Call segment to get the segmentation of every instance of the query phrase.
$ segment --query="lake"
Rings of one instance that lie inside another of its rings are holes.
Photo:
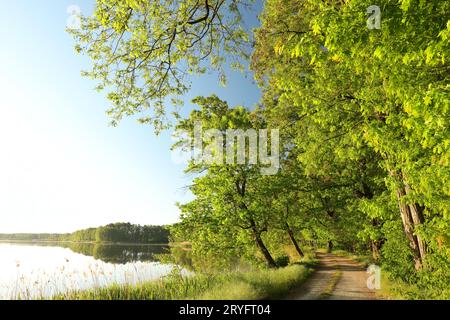
[[[27,299],[43,297],[50,297],[56,294],[79,289],[86,289],[116,283],[120,284],[127,283],[134,284],[144,281],[158,279],[170,273],[174,266],[158,262],[156,255],[168,252],[168,246],[136,245],[109,245],[70,243],[0,243],[0,299],[9,299],[18,298]]]

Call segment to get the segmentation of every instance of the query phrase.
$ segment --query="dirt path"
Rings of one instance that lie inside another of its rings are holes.
[[[332,254],[317,253],[317,256],[320,262],[312,276],[301,286],[291,292],[287,299],[290,300],[309,300],[320,299],[343,300],[371,300],[376,299],[375,291],[367,288],[367,279],[369,275],[363,267],[349,258],[337,256]]]

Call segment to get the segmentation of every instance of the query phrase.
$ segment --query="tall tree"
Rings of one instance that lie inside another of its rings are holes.
[[[99,81],[98,90],[109,89],[108,97],[114,105],[108,112],[114,125],[125,116],[140,114],[140,121],[153,124],[158,130],[168,124],[164,119],[167,114],[167,107],[171,98],[174,104],[179,104],[176,98],[188,92],[190,84],[189,75],[203,73],[208,69],[219,71],[221,79],[225,81],[223,66],[226,62],[238,68],[242,68],[242,59],[249,55],[248,34],[241,26],[241,11],[249,6],[254,0],[186,0],[182,1],[170,0],[158,1],[136,0],[97,0],[95,10],[91,17],[83,17],[81,30],[70,30],[76,41],[76,50],[91,57],[93,68],[83,74]]]
[[[258,195],[264,190],[260,182],[263,178],[260,165],[249,163],[248,157],[242,165],[238,163],[237,145],[234,141],[225,141],[225,134],[232,130],[240,130],[245,134],[246,130],[259,128],[258,118],[253,116],[249,111],[242,107],[229,108],[226,102],[222,101],[215,96],[207,97],[199,97],[193,101],[200,106],[200,110],[193,110],[188,119],[181,120],[175,128],[187,133],[188,137],[182,138],[173,146],[191,149],[193,140],[200,138],[205,147],[219,155],[218,162],[199,161],[194,157],[190,162],[186,171],[193,173],[202,173],[199,177],[195,178],[190,189],[197,198],[186,205],[182,206],[184,216],[191,221],[200,218],[204,222],[203,229],[210,229],[218,223],[224,228],[215,229],[217,233],[228,232],[229,228],[238,229],[241,236],[253,239],[253,245],[257,248],[269,267],[275,267],[276,264],[263,239],[263,233],[267,232],[270,219],[270,212],[264,208],[258,200]],[[205,133],[210,129],[216,130],[218,136],[212,137],[202,133],[201,137],[195,137],[195,126],[200,124]],[[226,163],[224,148],[231,146],[233,153],[233,161]],[[244,150],[246,155],[251,155],[250,143],[246,143],[244,138],[245,145]],[[221,239],[234,244],[235,239],[222,237]],[[207,204],[208,209],[204,210]]]
[[[345,152],[340,158],[351,160],[358,158],[364,149],[376,154],[385,173],[387,185],[397,200],[405,234],[412,252],[416,268],[420,269],[424,265],[428,244],[436,248],[436,239],[426,237],[427,229],[432,228],[440,234],[447,234],[449,199],[445,182],[449,178],[448,159],[449,128],[445,124],[449,120],[448,95],[448,82],[449,28],[448,21],[449,3],[444,1],[383,1],[379,3],[382,13],[381,30],[369,30],[366,26],[368,1],[358,0],[344,2],[290,1],[268,0],[262,19],[264,24],[257,32],[256,41],[257,45],[253,58],[253,66],[262,84],[269,90],[276,88],[279,102],[297,110],[297,114],[308,119],[307,129],[317,128],[319,133],[328,136],[322,143],[341,138],[343,148],[331,147],[331,153]],[[315,141],[309,148],[314,150],[328,148]]]

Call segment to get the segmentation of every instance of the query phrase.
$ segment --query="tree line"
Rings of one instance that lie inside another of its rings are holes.
[[[132,223],[114,223],[96,228],[90,228],[76,231],[72,233],[60,234],[33,234],[29,233],[17,234],[0,234],[0,240],[33,241],[62,241],[85,242],[103,242],[147,244],[148,243],[163,244],[168,243],[169,232],[167,227],[163,226],[143,225],[145,226],[130,224]]]

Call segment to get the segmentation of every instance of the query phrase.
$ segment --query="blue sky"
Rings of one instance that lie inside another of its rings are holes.
[[[78,5],[85,15],[92,10],[93,0],[49,1],[19,0],[8,3],[8,10],[0,10],[0,37],[2,41],[0,54],[0,232],[68,232],[87,227],[122,221],[143,224],[165,224],[177,221],[179,213],[174,202],[187,200],[191,197],[184,187],[190,183],[190,179],[183,174],[184,165],[173,162],[169,148],[172,142],[168,131],[156,138],[151,127],[139,125],[132,119],[126,119],[116,128],[109,127],[105,111],[110,106],[104,94],[94,91],[95,83],[80,76],[80,70],[89,68],[89,60],[74,53],[72,39],[65,31],[68,14],[66,10],[71,5]],[[250,107],[255,105],[259,99],[260,93],[250,79],[236,72],[229,72],[229,85],[225,88],[219,86],[216,75],[206,76],[195,80],[192,91],[185,98],[185,109],[192,109],[190,101],[195,96],[215,93],[233,105],[242,104]]]

